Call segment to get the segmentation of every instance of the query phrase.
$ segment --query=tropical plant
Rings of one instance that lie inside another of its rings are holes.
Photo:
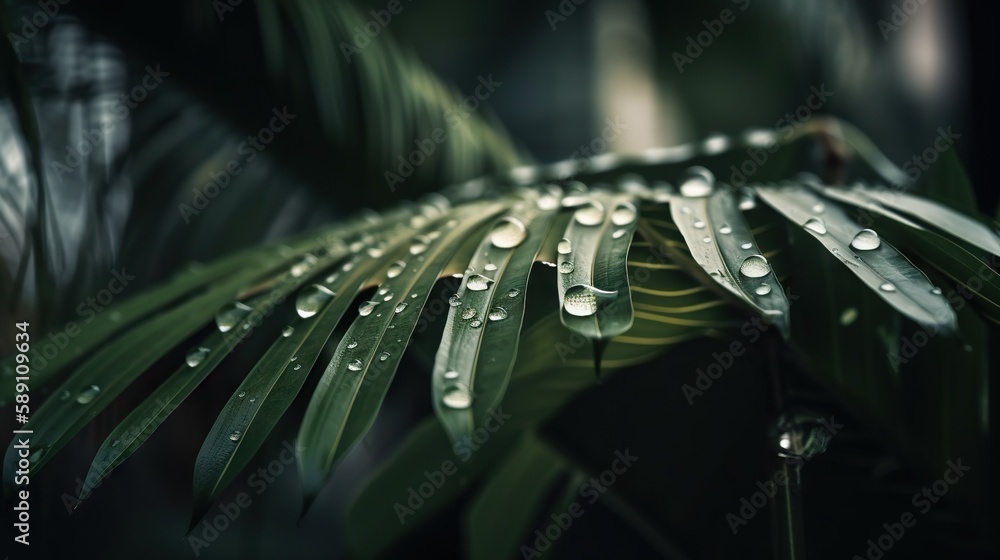
[[[791,482],[777,490],[774,549],[793,558],[803,554],[800,469],[838,436],[821,412],[845,410],[920,476],[937,474],[950,459],[982,466],[987,432],[988,327],[1000,317],[999,239],[995,222],[976,213],[967,179],[952,151],[915,184],[854,126],[833,118],[814,118],[798,129],[754,129],[677,146],[536,165],[520,153],[494,121],[470,114],[433,163],[415,167],[415,182],[448,186],[415,201],[356,214],[274,242],[251,244],[204,264],[188,266],[155,286],[107,306],[49,357],[32,353],[31,390],[51,385],[50,396],[30,416],[32,477],[131,386],[164,364],[172,370],[111,430],[97,451],[81,491],[85,495],[126,462],[228,357],[250,341],[258,353],[210,427],[194,463],[192,529],[247,466],[300,398],[308,401],[294,438],[305,515],[335,469],[375,423],[397,372],[409,348],[429,363],[432,417],[424,418],[358,494],[347,517],[348,537],[356,555],[377,555],[459,499],[469,500],[464,515],[466,551],[475,558],[519,556],[552,514],[567,511],[587,477],[603,470],[614,446],[594,445],[587,435],[623,429],[611,418],[585,419],[604,393],[646,407],[696,405],[707,415],[733,414],[726,428],[743,433],[746,441],[721,449],[664,435],[683,456],[730,464],[747,454],[764,453]],[[268,1],[254,6],[261,51],[275,91],[315,103],[313,128],[341,150],[332,158],[346,170],[336,185],[366,184],[454,104],[454,94],[386,36],[345,60],[334,37],[350,38],[366,17],[343,3]],[[165,93],[147,129],[137,129],[127,150],[107,139],[110,157],[79,179],[97,207],[111,199],[108,186],[128,176],[148,190],[132,215],[131,231],[143,231],[143,208],[178,203],[185,222],[202,217],[186,193],[210,171],[226,169],[225,155],[215,147],[229,126],[225,109],[195,108],[205,120],[170,121],[191,102],[227,100],[226,87],[209,95],[192,84]],[[56,191],[38,124],[55,118],[33,99],[32,75],[5,44],[7,95],[18,125],[5,133],[30,154],[33,206],[8,195],[24,233],[18,266],[3,277],[14,314],[38,308],[36,325],[79,294],[57,273],[65,260],[65,229],[47,222]],[[664,486],[649,493],[624,482],[603,498],[661,554],[676,554],[665,535],[678,513],[648,513],[676,499]],[[210,203],[227,205],[226,219],[158,240],[162,247],[269,222],[267,200],[230,191]],[[415,507],[401,502],[443,462],[457,457],[458,484],[436,484],[434,499]],[[770,153],[771,161],[738,187],[715,177],[745,162],[747,150]],[[975,468],[952,497],[964,506],[982,508],[987,468]],[[248,167],[240,179],[255,196],[286,175],[273,167]],[[15,403],[18,351],[4,360],[0,402]],[[4,461],[5,488],[15,491],[20,456],[15,437]],[[624,429],[678,430],[647,410]],[[123,228],[122,217],[93,212],[83,231]],[[744,411],[731,403],[726,381],[765,405]],[[669,396],[652,378],[695,369],[700,377],[673,378]],[[284,75],[310,74],[311,91],[281,85]],[[313,190],[318,168],[330,184],[329,168],[313,167],[296,177]],[[198,24],[197,41],[218,45],[211,26]],[[81,5],[79,17],[97,30],[96,8]],[[648,362],[691,367],[635,373]],[[725,342],[693,352],[684,345],[707,338]],[[90,237],[77,244],[79,262],[103,258],[88,256]],[[233,122],[255,122],[238,108],[227,115]],[[759,432],[761,415],[770,419],[771,433]],[[823,397],[802,398],[803,385]]]

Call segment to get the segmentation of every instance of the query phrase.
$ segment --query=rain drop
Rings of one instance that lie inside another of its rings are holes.
[[[446,379],[455,379],[459,377],[459,373],[458,372],[453,370],[449,370],[444,373],[443,376]]]
[[[863,229],[855,235],[851,243],[851,247],[857,250],[866,251],[877,249],[880,245],[880,239],[876,232],[870,229]]]
[[[76,398],[76,402],[80,404],[87,404],[94,400],[100,391],[100,388],[96,385],[91,385],[84,389],[78,394]]]
[[[239,440],[241,436],[239,431],[234,431],[229,437],[230,440],[235,442]]]
[[[746,242],[741,245],[741,248],[745,250],[751,249],[753,245],[752,244],[751,242]]]
[[[462,320],[468,320],[473,318],[476,314],[476,309],[473,307],[468,307],[462,311],[461,316]]]
[[[572,253],[572,248],[571,241],[567,238],[563,238],[558,244],[557,249],[558,253],[564,255]]]
[[[501,307],[493,307],[490,311],[488,315],[488,319],[492,321],[499,321],[507,318],[508,315],[506,310]]]
[[[824,212],[825,210],[825,205],[821,203],[817,203],[812,206],[812,211],[815,213],[819,214]]]
[[[627,232],[625,229],[619,229],[615,231],[614,231],[612,235],[613,239],[618,239],[624,236]]]
[[[567,274],[573,272],[575,268],[573,263],[570,261],[564,261],[558,264],[558,269],[560,273]]]
[[[770,293],[771,289],[770,285],[766,284],[762,284],[756,288],[755,293],[762,296]]]
[[[241,398],[245,397],[246,393],[245,391],[240,391],[237,396],[239,397],[237,398]]]
[[[398,276],[402,273],[406,266],[406,262],[402,261],[397,261],[388,268],[386,275],[389,279],[394,278]]]
[[[603,222],[604,216],[604,210],[603,205],[596,201],[590,201],[584,206],[577,210],[574,215],[576,222],[585,226],[595,226]]]
[[[931,293],[935,295],[940,295],[943,293],[942,292],[941,288],[937,287],[933,287],[931,290]]]
[[[724,225],[719,228],[719,233],[725,235],[731,234],[732,230],[731,226],[727,225]]]
[[[294,327],[290,326],[286,326],[282,331],[282,336],[287,338],[287,337],[291,336],[294,332]]]
[[[296,299],[296,310],[298,315],[303,318],[308,318],[313,316],[336,294],[324,286],[319,284],[314,284],[301,292]]]
[[[893,284],[886,282],[886,283],[881,284],[880,289],[887,292],[895,292],[896,288]]]
[[[407,305],[406,303],[400,303],[395,307],[394,312],[398,314],[403,312],[406,309]]]
[[[379,356],[379,360],[380,362],[384,362],[388,360],[390,356],[391,355],[387,352],[382,352]]]
[[[252,310],[250,307],[240,302],[233,302],[232,304],[219,310],[216,315],[216,323],[219,331],[224,333],[229,331],[238,323],[249,315]]]
[[[186,356],[186,362],[188,366],[193,368],[200,364],[209,353],[211,349],[204,347],[197,347],[189,350]]]
[[[821,235],[825,235],[827,233],[827,229],[823,220],[817,217],[811,217],[805,222],[804,227],[810,230]]]
[[[711,243],[712,240],[711,237],[706,236],[701,240],[705,243]]]
[[[373,301],[363,302],[359,307],[359,316],[367,316],[371,314],[374,310],[381,302]]]
[[[477,329],[481,327],[483,323],[480,319],[473,319],[469,324],[471,328]]]
[[[461,304],[461,300],[457,294],[453,294],[449,299],[448,302],[451,307],[457,307]]]
[[[362,368],[362,364],[360,360],[356,359],[349,362],[347,366],[348,370],[353,371],[360,371]]]
[[[507,296],[509,298],[515,298],[519,296],[520,292],[517,288],[513,288],[508,291]]]
[[[484,266],[484,270],[487,271],[493,271],[497,270],[498,267],[494,264],[493,263],[489,263]]]
[[[842,326],[849,326],[857,319],[858,315],[858,310],[853,307],[848,307],[842,312],[840,316],[839,321]]]
[[[681,180],[680,189],[681,195],[687,197],[702,197],[709,196],[714,190],[714,185],[715,179],[713,174],[708,170],[702,167],[696,166],[688,169]]]
[[[352,340],[347,344],[347,348],[349,349],[353,349],[357,347],[358,346],[358,342],[356,340]]]
[[[472,402],[472,396],[467,387],[460,384],[455,384],[445,389],[442,400],[444,405],[450,408],[457,409],[464,409],[469,407]]]
[[[410,254],[414,255],[418,255],[426,251],[427,247],[426,244],[417,242],[410,246],[409,250]]]
[[[614,225],[621,226],[625,226],[630,224],[635,221],[638,213],[634,205],[629,202],[625,202],[618,204],[612,213],[611,220]]]
[[[603,299],[616,296],[618,292],[613,292],[603,291],[588,285],[582,284],[572,286],[566,290],[564,297],[564,308],[566,312],[572,315],[582,317],[593,315],[597,310],[599,297]]]
[[[751,255],[744,260],[740,267],[740,272],[745,276],[751,278],[759,278],[765,276],[771,272],[771,269],[766,259],[760,255]]]
[[[520,220],[512,217],[505,217],[498,222],[493,228],[490,235],[490,239],[493,245],[499,248],[512,248],[518,246],[525,239],[527,234],[525,226]]]
[[[469,290],[474,291],[483,291],[488,289],[490,284],[494,282],[493,280],[480,274],[474,274],[469,276],[466,285]]]
[[[317,261],[316,257],[310,254],[305,256],[302,261],[292,266],[290,270],[290,275],[297,278],[312,268]]]
[[[698,228],[696,229],[701,229],[705,228],[705,222],[699,219],[696,219],[693,223],[693,227]]]

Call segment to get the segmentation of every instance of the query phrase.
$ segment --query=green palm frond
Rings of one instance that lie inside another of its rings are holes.
[[[1000,247],[993,227],[923,198],[858,185],[849,188],[819,184],[817,179],[736,188],[717,182],[707,167],[692,168],[670,178],[656,167],[684,163],[684,157],[672,155],[641,178],[630,172],[613,184],[592,182],[589,176],[565,185],[545,174],[558,166],[534,169],[531,184],[511,186],[524,172],[450,187],[451,202],[434,199],[303,235],[283,243],[251,250],[182,273],[160,287],[112,307],[39,375],[49,378],[79,361],[72,373],[32,417],[32,473],[43,466],[138,376],[180,344],[190,347],[184,362],[110,434],[97,454],[86,484],[91,488],[134,453],[158,426],[281,301],[294,301],[296,314],[223,407],[195,462],[195,522],[253,456],[296,397],[328,341],[335,343],[333,355],[309,401],[296,446],[308,506],[338,462],[370,429],[436,281],[457,274],[464,278],[452,301],[433,370],[432,403],[450,441],[457,442],[479,429],[501,405],[518,413],[506,440],[533,456],[541,453],[515,434],[530,431],[575,393],[593,383],[580,371],[593,367],[594,358],[563,341],[577,335],[603,349],[603,366],[610,371],[645,360],[677,342],[737,327],[749,312],[775,324],[806,357],[839,355],[835,350],[818,350],[817,326],[844,322],[838,303],[802,321],[797,307],[842,301],[867,321],[907,317],[935,334],[961,332],[949,298],[907,258],[932,265],[936,275],[969,286],[969,297],[982,317],[997,317],[1000,277],[972,252]],[[898,383],[873,325],[865,325],[870,351],[884,355],[859,369],[851,352],[814,370],[845,395],[884,395]],[[790,304],[779,278],[791,293],[832,280],[852,283],[850,292],[802,290],[802,303]],[[13,489],[18,452],[11,446],[5,460],[5,486]],[[852,209],[877,213],[875,229],[863,227],[850,216]],[[534,271],[557,285],[546,290],[528,276],[543,261],[555,266]],[[518,479],[521,462],[498,470],[499,479]],[[832,340],[833,348],[855,347],[848,337]],[[13,384],[4,384],[2,400],[10,401]],[[7,359],[3,371],[12,375],[14,361]],[[868,288],[867,296],[854,295],[859,285]],[[973,289],[969,273],[983,278]],[[677,191],[663,180],[680,181]],[[348,315],[346,333],[338,327]]]

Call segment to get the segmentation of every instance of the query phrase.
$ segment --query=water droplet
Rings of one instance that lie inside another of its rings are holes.
[[[822,203],[817,203],[812,206],[812,212],[819,214],[825,212],[825,205]]]
[[[740,200],[738,206],[741,211],[748,211],[756,208],[756,197],[755,192],[745,187],[741,192]]]
[[[112,442],[112,447],[116,447],[121,443],[120,440],[117,439]]]
[[[711,243],[712,240],[711,237],[706,236],[701,240],[705,243]]]
[[[389,352],[382,352],[379,356],[379,360],[380,362],[384,362],[388,360],[390,356]]]
[[[880,289],[887,292],[895,292],[896,288],[893,284],[886,282],[886,283],[881,284]]]
[[[612,213],[611,220],[614,225],[621,226],[625,226],[630,224],[635,221],[638,213],[635,206],[629,202],[625,202],[618,204]]]
[[[477,329],[481,327],[483,323],[480,319],[473,319],[469,324],[471,328]]]
[[[234,302],[219,310],[216,315],[216,323],[219,331],[224,333],[229,331],[238,323],[249,315],[252,310],[250,307],[240,302]]]
[[[296,310],[298,315],[303,318],[308,318],[314,316],[329,300],[335,296],[334,292],[322,285],[318,284],[314,284],[301,292],[296,299]]]
[[[392,300],[394,298],[394,294],[393,293],[389,293],[383,296],[383,302],[387,302]]]
[[[625,229],[619,229],[615,231],[614,231],[612,235],[613,239],[618,239],[624,236],[627,232]]]
[[[294,371],[297,371],[301,369],[302,365],[300,364],[296,364],[293,368]],[[251,402],[254,402],[254,399],[251,399]]]
[[[840,316],[839,321],[842,326],[848,326],[856,320],[858,316],[858,310],[853,307],[848,307],[842,312]]]
[[[70,398],[71,394],[69,390],[65,390],[61,393],[60,398],[60,400],[64,401]]]
[[[195,367],[200,364],[209,353],[211,349],[204,347],[197,347],[189,350],[186,356],[186,362],[189,367]]]
[[[405,268],[407,263],[404,261],[395,261],[387,270],[386,274],[389,279],[394,278],[400,275]]]
[[[316,257],[310,254],[308,254],[299,262],[292,266],[289,273],[294,277],[298,277],[302,275],[312,268],[317,261]]]
[[[342,271],[347,272],[351,271],[354,268],[355,264],[353,261],[348,261],[350,262],[347,262],[341,267]]]
[[[467,387],[461,384],[454,384],[444,390],[442,401],[445,406],[455,409],[464,409],[469,407],[472,402],[472,396]]]
[[[515,298],[519,296],[520,292],[517,288],[513,288],[508,291],[507,296],[509,298]]]
[[[240,431],[234,431],[229,437],[230,440],[235,442],[239,440],[241,436]]]
[[[410,254],[414,255],[418,255],[426,251],[427,245],[423,243],[418,242],[411,245],[409,249]]]
[[[714,189],[714,178],[710,173],[705,170],[708,176],[696,173],[689,176],[681,181],[679,190],[682,196],[689,197],[705,197],[710,195]]]
[[[348,370],[353,371],[360,371],[362,368],[362,361],[356,359],[349,362],[347,366]]]
[[[751,249],[753,245],[752,244],[751,242],[746,242],[741,245],[741,248],[745,250]]]
[[[558,244],[557,249],[558,253],[563,255],[572,253],[572,248],[571,241],[567,238],[563,238]]]
[[[781,416],[776,423],[773,432],[777,446],[777,453],[780,457],[809,459],[824,452],[828,446],[832,435],[821,417],[811,412],[800,412],[792,414],[786,413]]]
[[[705,222],[699,219],[697,219],[693,222],[692,226],[698,229],[702,229],[705,228]]]
[[[406,309],[407,305],[406,303],[400,303],[395,307],[394,312],[398,314],[403,312]]]
[[[876,232],[870,229],[863,229],[855,235],[851,243],[852,248],[863,251],[874,250],[880,246],[880,239]]]
[[[823,220],[817,217],[811,217],[805,222],[804,227],[816,233],[823,235],[827,234],[827,229]]]
[[[282,336],[287,338],[287,337],[291,336],[294,332],[294,327],[290,326],[286,326],[282,331]]]
[[[484,270],[487,271],[496,271],[498,267],[494,264],[493,263],[489,263],[484,266]]]
[[[559,273],[567,274],[573,272],[575,268],[573,263],[570,261],[564,261],[559,263],[558,267]]]
[[[724,225],[719,228],[719,233],[725,235],[731,234],[732,230],[731,226],[727,225]]]
[[[593,315],[597,311],[599,299],[605,299],[612,298],[617,296],[617,292],[612,292],[600,290],[592,286],[582,284],[572,286],[566,290],[564,297],[564,308],[566,312],[572,315],[582,317]]]
[[[758,295],[766,295],[770,293],[771,289],[770,285],[766,284],[762,284],[756,288],[755,293]]]
[[[241,398],[245,397],[246,393],[245,391],[240,391],[237,396],[239,397],[237,398]]]
[[[480,274],[474,274],[469,276],[466,285],[469,290],[474,291],[483,291],[488,289],[490,285],[494,280]]]
[[[462,320],[468,320],[473,318],[476,314],[476,309],[473,307],[468,307],[462,311],[461,316]]]
[[[455,379],[459,377],[459,373],[458,372],[453,370],[449,370],[444,373],[443,376],[446,379]]]
[[[603,222],[604,216],[604,209],[602,204],[596,201],[589,201],[586,205],[577,210],[574,214],[574,218],[577,223],[586,226],[595,226]]]
[[[757,278],[765,276],[772,271],[766,259],[760,255],[752,255],[744,259],[739,271],[745,276],[752,278]]]
[[[489,320],[494,321],[499,321],[507,318],[508,315],[506,310],[501,307],[493,307],[490,311],[488,315]]]
[[[942,292],[941,288],[937,287],[933,287],[931,290],[931,293],[935,295],[940,295],[943,293]]]
[[[518,246],[526,237],[527,233],[524,224],[518,219],[511,217],[505,217],[498,222],[493,228],[490,235],[490,239],[493,245],[499,248],[512,248]]]
[[[325,282],[328,284],[334,283],[338,278],[339,277],[339,273],[334,273],[326,277]]]
[[[369,247],[367,250],[368,255],[373,258],[380,258],[384,253],[384,249],[381,247],[375,246],[373,247]]]
[[[371,314],[374,310],[381,302],[373,301],[369,301],[362,303],[359,307],[359,316],[367,316]]]
[[[448,302],[451,307],[457,307],[461,305],[461,301],[460,297],[456,294],[454,294],[449,298]]]
[[[559,207],[560,202],[558,197],[551,194],[547,194],[540,197],[536,200],[536,205],[540,210],[547,211],[553,210]]]
[[[356,340],[352,340],[347,344],[347,348],[349,349],[353,349],[357,347],[358,346],[358,342]]]
[[[76,398],[76,402],[80,404],[87,404],[94,400],[94,398],[100,393],[100,388],[96,385],[91,385],[84,389],[78,394]]]

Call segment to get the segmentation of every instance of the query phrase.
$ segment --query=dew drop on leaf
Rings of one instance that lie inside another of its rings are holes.
[[[472,291],[483,291],[488,289],[490,284],[494,282],[493,280],[480,274],[472,274],[467,281],[467,288]]]
[[[589,201],[586,205],[577,210],[574,215],[575,220],[580,224],[586,226],[594,226],[603,222],[604,216],[604,210],[603,205],[596,201]]]
[[[329,300],[335,296],[334,292],[322,285],[318,284],[314,284],[301,292],[296,299],[296,310],[298,315],[303,318],[308,318],[314,316]]]
[[[866,251],[877,249],[880,245],[880,239],[876,232],[870,229],[864,229],[857,233],[851,242],[851,247],[857,250]]]
[[[744,260],[740,267],[740,273],[749,278],[757,278],[765,276],[771,272],[770,266],[765,258],[760,255],[751,255]]]
[[[805,222],[804,227],[816,233],[823,235],[827,234],[827,229],[823,220],[817,217],[811,217]]]
[[[359,307],[359,316],[367,316],[371,314],[374,310],[381,302],[373,301],[363,302]]]
[[[630,224],[635,221],[638,213],[634,205],[629,202],[624,202],[617,205],[613,211],[611,216],[611,220],[614,225],[621,226],[625,226]]]
[[[442,401],[445,406],[455,409],[465,409],[472,405],[472,396],[468,388],[461,384],[455,384],[446,388],[443,394]]]
[[[573,263],[570,261],[564,261],[558,264],[558,269],[560,273],[567,274],[573,272],[575,268]]]
[[[287,337],[291,336],[294,332],[294,327],[290,326],[286,326],[282,331],[282,336],[287,338]]]
[[[489,320],[494,321],[499,321],[507,318],[508,314],[504,308],[496,306],[491,309],[488,315]]]
[[[391,278],[395,278],[400,275],[406,266],[406,261],[395,261],[387,270],[387,277],[391,279]]]
[[[518,246],[526,237],[527,233],[524,224],[518,219],[511,217],[505,217],[498,222],[493,228],[490,235],[490,239],[493,245],[499,248],[512,248]]]
[[[186,356],[186,364],[190,367],[197,367],[209,353],[211,349],[204,347],[196,347],[189,350]]]
[[[558,244],[557,249],[558,253],[564,255],[572,253],[572,248],[571,241],[567,238],[563,238]]]
[[[249,306],[240,302],[234,302],[219,310],[216,315],[216,323],[220,332],[224,333],[229,331],[238,323],[249,315],[252,310]]]
[[[96,385],[91,385],[84,389],[78,394],[76,398],[76,402],[80,404],[87,404],[94,400],[99,393],[101,389]]]
[[[362,364],[360,360],[356,359],[350,361],[347,366],[348,370],[353,371],[360,371],[362,368]]]

